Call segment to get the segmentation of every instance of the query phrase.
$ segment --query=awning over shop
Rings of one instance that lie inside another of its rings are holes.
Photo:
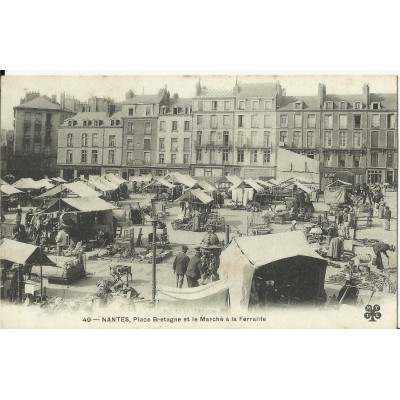
[[[48,265],[55,265],[42,251],[42,255],[39,247],[29,244],[22,243],[17,241],[7,239],[3,239],[3,240],[0,246],[0,258],[3,260],[7,260],[19,264],[27,264],[40,263]]]
[[[275,186],[275,185],[272,184],[272,183],[258,179],[254,180],[261,186],[265,187],[266,188],[271,188]]]
[[[13,186],[18,189],[25,190],[36,190],[44,187],[46,186],[41,183],[37,182],[30,178],[22,178],[16,182],[11,186]]]
[[[119,176],[115,175],[111,173],[109,173],[103,176],[103,177],[109,181],[119,186],[120,185],[127,182],[128,181],[124,179]]]
[[[60,210],[76,211],[85,212],[95,212],[112,210],[117,209],[117,207],[97,197],[86,197],[82,198],[65,198],[59,199],[46,209],[45,213],[54,212]]]
[[[60,177],[56,177],[54,178],[50,178],[50,180],[55,181],[59,183],[67,183],[67,181]]]
[[[256,181],[251,178],[248,178],[243,181],[251,187],[258,192],[262,192],[263,191],[263,187],[256,182]]]
[[[353,187],[352,186],[352,184],[347,182],[345,182],[341,180],[337,180],[326,186],[326,188],[342,187],[349,188]]]
[[[197,185],[206,192],[210,192],[209,193],[213,192],[217,190],[216,188],[207,182],[203,180],[197,182]]]
[[[290,180],[283,182],[282,181],[281,187],[283,188],[292,187],[295,185],[300,189],[306,193],[310,194],[313,192],[312,189],[311,189],[303,184],[295,180],[290,179]]]
[[[198,182],[189,175],[183,175],[178,172],[176,172],[168,175],[167,174],[166,180],[172,183],[178,183],[190,188],[194,187],[197,183]]]
[[[318,296],[323,296],[325,273],[327,261],[321,257],[311,248],[302,231],[294,231],[268,235],[245,237],[235,237],[228,246],[221,254],[219,272],[221,279],[228,279],[231,307],[237,311],[248,307],[253,276],[255,271],[260,268],[297,268],[308,271],[310,278],[310,292]]]
[[[175,187],[173,184],[160,177],[155,180],[154,180],[144,187],[144,189],[151,187],[165,187],[171,189]]]
[[[214,200],[213,199],[200,189],[189,189],[181,196],[177,199],[176,198],[175,202],[179,202],[188,199],[193,198],[193,197],[200,201],[200,202],[204,204],[208,204],[212,202]]]
[[[42,179],[36,182],[41,185],[43,187],[47,189],[50,189],[54,187],[55,185],[51,183],[48,179]]]
[[[79,181],[65,184],[61,184],[38,196],[35,198],[48,198],[55,197],[61,193],[59,192],[66,192],[71,194],[71,197],[87,197],[100,196],[100,193],[95,190],[91,188],[83,182]]]
[[[1,186],[0,184],[0,192],[4,195],[10,196],[9,195],[24,193],[23,192],[10,185],[6,184],[2,184]]]

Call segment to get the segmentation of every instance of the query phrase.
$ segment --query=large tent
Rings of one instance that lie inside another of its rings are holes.
[[[175,202],[179,202],[185,200],[193,199],[193,198],[199,202],[206,205],[212,202],[214,200],[213,199],[200,189],[189,189],[181,196],[177,199],[176,198]]]
[[[76,197],[85,197],[100,196],[100,193],[86,185],[85,183],[79,181],[65,184],[61,184],[38,196],[36,198],[40,199],[43,198],[50,198],[59,196],[61,192],[66,192],[67,196]]]
[[[327,261],[321,257],[311,248],[302,231],[294,231],[268,235],[240,237],[235,237],[226,249],[221,253],[219,273],[221,279],[227,279],[229,288],[231,308],[235,311],[246,310],[248,307],[253,277],[255,273],[263,273],[278,284],[279,280],[278,275],[287,275],[288,279],[297,279],[302,290],[306,291],[310,299],[319,299],[324,297],[324,284]]]
[[[42,186],[43,187],[48,190],[49,189],[53,188],[55,185],[51,183],[48,179],[42,179],[38,181],[37,180],[37,184]]]
[[[45,254],[41,253],[40,248],[37,246],[31,245],[8,239],[4,239],[0,246],[0,259],[23,265],[26,264],[42,263],[43,264],[53,265],[54,264]]]
[[[319,185],[320,181],[320,165],[319,161],[309,158],[306,156],[295,153],[291,151],[279,148],[277,150],[277,166],[276,173],[277,179],[283,181],[293,177],[304,177],[311,181],[315,184]]]
[[[164,178],[171,183],[177,183],[182,185],[186,187],[186,188],[190,188],[194,187],[197,183],[198,182],[189,175],[183,175],[178,172],[174,172],[165,177]]]

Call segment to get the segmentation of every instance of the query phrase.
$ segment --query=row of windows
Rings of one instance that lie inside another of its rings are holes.
[[[108,164],[115,164],[115,150],[109,150],[108,155]],[[92,150],[91,153],[91,163],[93,164],[97,164],[98,162],[98,150]],[[88,151],[86,150],[82,150],[81,153],[80,163],[87,163],[88,161],[87,157],[88,153]],[[71,150],[67,150],[66,155],[66,163],[73,163],[73,151]]]
[[[325,101],[324,106],[325,109],[334,109],[335,105],[333,101]],[[348,109],[349,102],[345,101],[341,101],[338,103],[339,109]],[[379,102],[372,102],[370,105],[370,109],[381,109],[381,103]],[[353,102],[353,108],[356,109],[362,109],[362,105],[363,106],[361,101],[357,101]]]
[[[294,131],[293,134],[293,141],[292,143],[294,147],[301,147],[303,142],[303,133],[300,131]],[[344,132],[339,132],[339,147],[345,148],[349,145],[348,140],[349,135],[347,131],[342,131]],[[386,138],[386,146],[382,145],[382,147],[393,148],[395,147],[395,138],[394,131],[388,131]],[[362,132],[358,132],[354,131],[353,134],[353,147],[358,148],[362,147],[362,140],[363,136]],[[372,131],[370,139],[370,147],[375,148],[379,147],[379,139],[380,131]],[[332,147],[333,143],[333,132],[327,131],[324,134],[324,143],[325,147]],[[307,147],[315,146],[315,133],[312,131],[308,131],[306,138],[306,143]],[[279,141],[283,143],[288,144],[288,135],[287,131],[280,131],[279,137]]]
[[[193,110],[198,111],[228,111],[233,109],[233,101],[228,100],[223,100],[211,101],[207,100],[203,101],[197,100],[193,100]],[[274,99],[270,99],[266,100],[250,100],[250,106],[251,110],[262,110],[260,109],[268,110],[273,109],[274,103]],[[238,100],[238,109],[243,111],[246,107],[246,100]]]
[[[361,156],[356,154],[355,154],[350,157],[345,154],[339,154],[337,158],[337,167],[343,167],[341,168],[350,167],[359,168],[360,166]],[[379,157],[379,152],[371,152],[370,155],[369,162],[370,166],[374,167],[378,167]],[[394,164],[394,154],[389,152],[386,155],[386,167],[392,168]],[[332,166],[332,160],[330,154],[324,154],[323,162],[325,166]]]
[[[178,150],[178,140],[175,138],[171,138],[171,140],[170,145],[171,143],[170,150],[172,152],[177,152]],[[189,138],[185,138],[183,144],[183,151],[190,151],[190,142]],[[161,151],[165,150],[165,140],[164,138],[160,138],[159,141],[159,150]]]
[[[177,160],[177,154],[171,154],[170,157],[170,164],[176,164]],[[165,162],[165,154],[160,152],[158,162],[160,164],[164,164]],[[189,164],[190,154],[183,154],[183,164]]]
[[[88,147],[89,145],[89,135],[85,133],[81,135],[81,147]],[[98,147],[99,145],[99,134],[93,132],[92,137],[92,147]],[[108,147],[115,147],[116,145],[116,136],[111,134],[108,138]],[[73,147],[74,139],[73,134],[71,133],[67,135],[67,147]]]
[[[24,118],[25,122],[31,122],[31,117],[34,116],[35,122],[36,123],[41,123],[42,119],[42,115],[41,113],[37,113],[25,112],[24,114]],[[46,113],[46,123],[47,123],[51,122],[51,118],[52,114],[50,113]]]
[[[145,122],[144,125],[144,134],[151,134],[152,128],[152,123],[150,122]],[[135,134],[135,127],[134,122],[128,122],[127,126],[128,128],[128,134]]]
[[[160,110],[160,114],[164,115],[168,113],[170,110],[171,109],[165,106],[162,106]],[[175,114],[173,115],[179,114],[180,107],[176,106],[173,106],[172,109],[172,114]],[[183,110],[184,110],[184,114],[190,114],[191,112],[191,108],[190,106],[186,106]]]
[[[178,131],[178,121],[172,121],[171,128],[172,131]],[[165,132],[166,130],[166,121],[160,121],[160,130],[161,132]],[[190,131],[190,121],[184,121],[184,131]]]

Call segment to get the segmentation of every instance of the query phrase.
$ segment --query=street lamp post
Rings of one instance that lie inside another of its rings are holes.
[[[152,255],[152,300],[153,304],[155,304],[156,292],[156,235],[157,223],[158,223],[157,219],[152,219],[153,232]]]

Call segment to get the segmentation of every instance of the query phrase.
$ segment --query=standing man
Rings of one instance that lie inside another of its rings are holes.
[[[384,214],[384,218],[385,230],[390,231],[390,227],[391,215],[392,214],[390,209],[389,206],[386,206]]]
[[[182,245],[182,251],[178,253],[174,261],[173,265],[173,269],[176,275],[176,287],[178,288],[182,288],[184,277],[186,273],[190,259],[189,258],[186,254],[188,250],[188,247],[184,245],[183,247]]]
[[[63,251],[65,247],[67,244],[67,236],[64,230],[65,229],[60,229],[55,239],[57,244],[58,253],[59,257],[63,255]]]
[[[378,242],[373,245],[373,250],[376,256],[376,263],[377,269],[382,270],[384,269],[382,258],[382,252],[385,256],[389,261],[389,257],[387,253],[388,250],[393,252],[396,250],[395,246],[386,244],[383,242]]]
[[[201,255],[201,248],[196,246],[195,250],[196,252],[194,256],[190,259],[187,270],[186,275],[188,287],[195,287],[199,286],[198,281],[201,277],[201,270],[202,266]]]

